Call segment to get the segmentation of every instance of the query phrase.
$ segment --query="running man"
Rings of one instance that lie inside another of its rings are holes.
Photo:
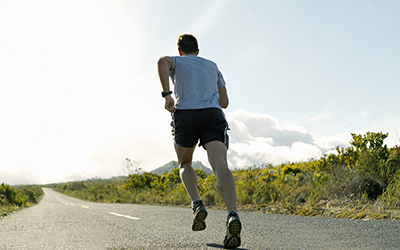
[[[198,192],[196,173],[192,167],[192,157],[197,143],[204,148],[207,152],[209,162],[216,176],[218,188],[229,211],[226,224],[227,229],[224,244],[224,248],[235,248],[241,245],[240,234],[242,227],[239,217],[236,211],[236,195],[234,179],[227,163],[228,137],[227,133],[228,127],[222,108],[227,108],[229,102],[224,79],[216,64],[211,61],[198,56],[199,52],[197,40],[193,35],[185,34],[180,36],[177,43],[179,56],[163,56],[158,61],[158,72],[163,91],[162,96],[165,100],[165,109],[172,113],[172,128],[174,139],[174,145],[180,169],[180,176],[187,192],[192,201],[193,218],[192,231],[200,231],[206,228],[205,220],[207,216],[207,212]],[[169,81],[169,76],[174,84],[174,92],[176,101],[172,98]]]

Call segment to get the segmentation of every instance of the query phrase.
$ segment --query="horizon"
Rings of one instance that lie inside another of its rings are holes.
[[[7,183],[3,183],[12,186],[25,186],[36,185],[36,186],[56,184],[65,183],[85,181],[96,180],[108,180],[113,178],[124,177],[130,177],[128,176],[134,173],[125,173],[127,174],[123,174],[105,177],[101,177],[95,176],[84,179],[80,179],[63,181],[59,182],[49,183],[36,184],[36,183],[32,184],[26,183],[28,184],[15,184],[11,185]],[[287,164],[296,163],[294,164],[300,163],[305,161],[301,161],[299,162],[284,162],[279,164],[261,163],[255,164],[251,166],[246,166],[242,168],[233,168],[235,169],[230,168],[232,172],[233,171],[255,167],[257,167],[271,165],[274,167],[276,167]],[[173,163],[173,164],[178,163],[177,160],[172,160],[161,166],[145,171],[147,170],[142,170],[142,168],[140,168],[140,162],[136,167],[135,171],[140,174],[145,173],[150,173],[155,171],[156,170],[161,169]],[[212,171],[213,171],[211,167],[209,166],[204,165],[203,162],[199,161],[193,161],[192,164],[193,166],[193,163],[200,163],[202,167],[204,167]],[[309,159],[307,162],[318,160],[328,155],[325,155],[318,159]],[[390,148],[399,147],[399,145],[395,145],[391,147],[387,147]],[[337,154],[336,150],[335,152],[330,152],[333,154]],[[384,144],[385,147],[388,144]],[[172,167],[171,169],[175,168],[176,167]]]

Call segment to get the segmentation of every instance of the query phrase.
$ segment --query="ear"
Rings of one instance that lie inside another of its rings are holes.
[[[179,55],[182,56],[182,51],[179,49],[178,48]]]
[[[196,57],[199,53],[199,48],[196,52]]]

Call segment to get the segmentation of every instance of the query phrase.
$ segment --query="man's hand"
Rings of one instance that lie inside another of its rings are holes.
[[[175,111],[175,106],[174,99],[170,96],[172,95],[169,95],[165,97],[165,109],[172,113],[176,112]]]

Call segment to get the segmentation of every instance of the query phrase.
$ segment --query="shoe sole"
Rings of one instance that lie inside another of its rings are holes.
[[[229,249],[231,249],[236,248],[241,245],[240,233],[242,228],[241,223],[239,220],[232,220],[228,225],[228,234],[224,242],[224,248]]]
[[[195,216],[192,226],[192,230],[195,231],[200,231],[205,230],[206,226],[204,219],[205,220],[207,216],[207,214],[208,214],[206,210],[200,210]]]

